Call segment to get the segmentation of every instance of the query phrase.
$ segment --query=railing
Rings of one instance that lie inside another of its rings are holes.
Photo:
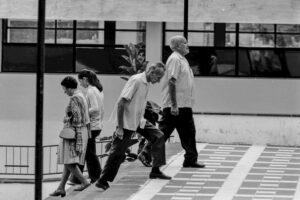
[[[0,145],[0,175],[5,175],[6,179],[10,177],[17,177],[21,179],[23,178],[26,179],[34,177],[34,166],[35,146],[29,146],[7,145]],[[63,169],[63,165],[57,165],[57,153],[58,145],[47,145],[43,147],[43,153],[44,157],[43,168],[43,175],[50,175],[61,174]],[[97,154],[99,157],[101,163],[103,163],[103,156],[105,152],[105,144],[111,141],[109,138],[101,138],[96,144]]]
[[[7,145],[0,145],[0,182],[15,182],[16,180],[21,182],[34,181],[34,177],[35,173],[34,169],[35,165],[35,146]],[[55,179],[56,180],[63,171],[63,165],[57,165],[57,155],[58,145],[44,145],[43,148],[44,161],[43,164],[43,175],[44,181]],[[111,141],[111,137],[104,137],[97,141],[96,144],[97,154],[100,160],[101,165],[103,165],[106,159],[105,146],[107,143]],[[133,151],[136,151],[138,145],[134,145],[129,148]],[[173,134],[168,141],[169,143],[171,138],[174,138]]]

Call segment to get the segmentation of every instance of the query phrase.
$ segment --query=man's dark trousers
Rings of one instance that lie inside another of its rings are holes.
[[[104,167],[101,175],[99,181],[108,181],[112,182],[117,174],[120,166],[123,161],[124,156],[125,152],[129,145],[132,135],[134,131],[123,129],[124,131],[123,139],[122,140],[117,137],[114,138],[110,151],[109,156]],[[159,167],[166,164],[165,149],[165,142],[163,133],[151,123],[147,122],[144,129],[138,128],[137,132],[147,139],[152,145],[152,151],[153,167]]]
[[[159,128],[164,134],[165,140],[167,141],[176,127],[181,143],[182,146],[185,151],[185,152],[184,159],[185,157],[184,163],[196,163],[198,158],[198,154],[196,146],[196,138],[195,140],[196,131],[193,116],[193,112],[191,108],[179,108],[179,115],[175,116],[171,114],[171,108],[168,107],[163,109],[162,117],[160,121],[159,122]]]

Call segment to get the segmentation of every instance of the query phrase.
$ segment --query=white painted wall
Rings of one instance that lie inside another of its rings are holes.
[[[232,78],[195,78],[197,86],[195,112],[223,112],[246,113],[255,113],[300,114],[300,80],[294,79],[252,79],[240,78],[236,79]],[[199,115],[195,115],[196,126],[198,131],[197,138],[200,141],[219,142],[229,143],[233,142],[242,143],[255,143],[260,142],[265,143],[287,145],[300,145],[299,136],[299,118],[263,117],[223,116]],[[20,144],[34,145],[35,137],[35,74],[0,73],[0,133],[1,137],[0,144]],[[65,107],[68,101],[68,97],[63,92],[59,83],[65,75],[63,74],[45,74],[44,123],[44,144],[58,144],[58,133],[62,126],[62,121]],[[104,87],[105,99],[105,120],[108,119],[116,101],[125,82],[117,76],[101,75],[99,77]],[[149,99],[161,104],[160,85],[154,85],[149,94]],[[111,134],[114,127],[111,123],[106,121],[102,136]]]
[[[0,134],[5,137],[0,140],[0,144],[12,144],[12,140],[16,144],[28,144],[33,145],[35,140],[35,74],[1,73],[0,76],[0,91],[1,95],[0,104]],[[57,74],[50,74],[52,75],[45,74],[44,95],[44,144],[58,144],[58,133],[62,126],[62,121],[64,114],[65,106],[67,105],[69,97],[64,94],[60,85],[60,81],[67,75]],[[100,79],[104,86],[105,98],[105,110],[106,114],[104,118],[108,119],[109,115],[125,81],[116,76],[104,76],[106,77],[99,76]],[[16,138],[20,138],[20,140],[15,140]]]
[[[300,114],[300,79],[282,79],[260,78],[196,78],[197,92],[196,90],[197,102],[194,110],[197,112],[212,112],[247,113],[285,114]]]

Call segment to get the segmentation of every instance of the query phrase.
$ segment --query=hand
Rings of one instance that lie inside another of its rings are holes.
[[[171,115],[177,116],[178,114],[179,116],[179,110],[177,106],[172,106],[171,109]]]
[[[121,128],[117,128],[116,133],[116,137],[118,137],[121,141],[123,139],[124,133],[123,129]]]
[[[70,117],[66,116],[65,116],[63,120],[63,123],[69,123],[70,121]]]

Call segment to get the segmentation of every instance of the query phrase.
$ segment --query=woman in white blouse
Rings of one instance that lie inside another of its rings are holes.
[[[97,136],[99,136],[101,131],[103,127],[104,105],[104,99],[103,88],[95,72],[88,70],[83,70],[79,72],[78,77],[81,86],[86,89],[86,97],[88,104],[88,108],[90,120],[90,130],[91,128],[90,136],[88,142],[85,160],[86,160],[89,177],[91,179],[91,183],[93,183],[99,178],[101,171],[101,166],[98,158],[96,152],[96,142],[95,140]]]

